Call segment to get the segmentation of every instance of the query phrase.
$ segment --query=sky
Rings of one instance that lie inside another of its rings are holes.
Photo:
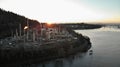
[[[0,8],[5,9],[3,10],[11,11],[20,15],[22,15],[31,19],[33,19],[37,20],[41,22],[64,22],[62,23],[67,22],[93,22],[110,23],[108,22],[112,23],[112,22],[116,23],[120,22],[120,0],[0,0]]]

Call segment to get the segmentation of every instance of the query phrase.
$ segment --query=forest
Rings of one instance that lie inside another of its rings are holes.
[[[11,36],[13,34],[15,34],[17,28],[18,32],[19,30],[19,26],[21,23],[22,32],[24,28],[27,24],[27,20],[29,22],[29,26],[32,28],[37,27],[39,24],[40,23],[36,20],[29,19],[24,16],[19,15],[15,13],[8,11],[6,11],[0,8],[0,39]]]

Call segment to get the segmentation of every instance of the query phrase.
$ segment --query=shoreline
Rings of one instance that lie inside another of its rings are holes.
[[[47,44],[37,46],[37,49],[33,47],[32,46],[33,50],[30,48],[30,50],[27,49],[26,51],[26,49],[22,47],[19,49],[14,49],[6,50],[8,49],[2,50],[0,48],[0,55],[1,53],[0,60],[1,58],[0,63],[1,64],[10,64],[16,62],[21,62],[26,61],[31,62],[35,60],[35,59],[39,59],[39,61],[43,62],[41,61],[51,60],[59,58],[67,57],[68,56],[73,55],[79,52],[87,52],[91,47],[91,43],[89,38],[77,33],[72,30],[69,30],[69,32],[74,36],[78,38],[76,39],[72,39],[71,41],[67,40],[69,41],[65,40],[64,42],[55,42]]]

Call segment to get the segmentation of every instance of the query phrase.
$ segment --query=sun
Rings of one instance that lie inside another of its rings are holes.
[[[53,23],[51,22],[47,22],[48,25],[51,25]]]
[[[46,22],[47,26],[48,27],[52,27],[53,26],[52,22]]]

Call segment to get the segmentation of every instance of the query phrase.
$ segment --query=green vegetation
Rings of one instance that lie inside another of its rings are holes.
[[[35,27],[40,24],[39,23],[38,21],[29,19],[23,16],[21,16],[17,14],[7,11],[6,11],[2,9],[0,9],[0,39],[3,38],[8,37],[12,35],[12,32],[14,35],[16,28],[19,32],[19,25],[20,23],[22,27],[22,31],[24,27],[25,26],[28,24],[26,23],[28,20],[30,27]]]

